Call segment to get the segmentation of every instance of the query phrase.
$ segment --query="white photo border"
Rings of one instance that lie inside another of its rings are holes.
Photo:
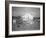
[[[41,5],[30,5],[18,4],[9,4],[9,35],[16,35],[27,34],[32,34],[43,33],[43,6]],[[12,31],[12,7],[31,7],[40,8],[40,30],[28,31]]]

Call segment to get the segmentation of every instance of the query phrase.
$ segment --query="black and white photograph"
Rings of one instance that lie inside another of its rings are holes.
[[[22,3],[11,3],[10,2],[8,11],[9,13],[9,14],[8,18],[9,16],[8,20],[9,18],[8,25],[8,34],[9,36],[16,35],[21,35],[19,36],[24,35],[30,35],[28,34],[33,35],[33,34],[36,35],[34,34],[39,35],[44,35],[43,31],[44,33],[44,22],[43,24],[44,20],[44,17],[43,19],[44,13],[42,12],[44,12],[43,8],[44,10],[44,5],[43,7],[44,3],[37,3],[37,4],[32,2],[28,3],[30,2],[22,2],[24,3],[20,2]]]
[[[13,19],[12,24],[12,31],[23,31],[28,30],[26,31],[31,30],[29,31],[34,30],[40,30],[40,8],[37,8],[33,7],[35,8],[31,7],[12,7],[12,21]]]

